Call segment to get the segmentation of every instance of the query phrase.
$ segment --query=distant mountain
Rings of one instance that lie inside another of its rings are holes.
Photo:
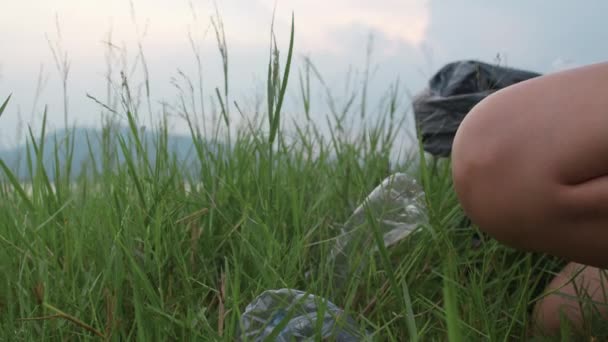
[[[72,169],[71,174],[75,176],[80,175],[84,169],[92,170],[94,161],[100,169],[103,153],[103,141],[101,129],[81,128],[69,129],[70,137],[73,141]],[[59,130],[47,134],[44,140],[43,163],[50,178],[55,178],[55,152],[56,150],[61,170],[65,170],[67,141],[67,130]],[[21,181],[30,179],[27,163],[27,143],[14,148],[0,151],[0,157]],[[169,152],[175,155],[180,162],[189,163],[197,159],[194,145],[191,136],[169,134],[167,144]],[[131,135],[127,128],[121,128],[113,131],[106,140],[115,146],[109,149],[121,163],[125,160],[116,135],[120,134],[128,140]],[[156,135],[151,132],[142,132],[140,138],[152,163],[156,154]],[[34,150],[30,143],[29,149],[35,164]],[[0,170],[0,177],[4,176]]]

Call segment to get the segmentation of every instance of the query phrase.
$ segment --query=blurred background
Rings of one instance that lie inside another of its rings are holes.
[[[44,107],[48,105],[49,129],[61,129],[66,124],[87,127],[99,127],[104,108],[90,97],[109,105],[120,84],[120,72],[124,71],[131,85],[144,98],[146,79],[151,103],[142,102],[142,110],[147,120],[154,120],[165,109],[176,105],[190,82],[196,87],[202,83],[203,99],[212,108],[216,87],[223,89],[222,62],[211,20],[224,25],[229,65],[228,74],[230,98],[247,112],[264,103],[265,84],[270,44],[270,31],[275,0],[168,1],[152,0],[89,0],[33,0],[5,1],[0,28],[0,97],[2,101],[12,92],[12,98],[0,122],[0,149],[12,148],[24,140],[24,130],[29,124],[35,129],[40,128]],[[466,0],[456,2],[421,0],[280,0],[276,2],[275,30],[283,64],[287,53],[292,10],[295,16],[295,44],[294,67],[285,106],[286,114],[298,119],[302,106],[298,91],[297,71],[302,70],[304,58],[310,58],[337,102],[348,97],[349,89],[359,89],[362,82],[368,80],[366,105],[371,113],[390,85],[399,80],[403,101],[422,89],[434,72],[446,63],[460,59],[475,59],[543,73],[606,60],[608,53],[608,31],[605,24],[608,2],[602,0],[574,1],[531,1],[521,0],[493,2]],[[313,89],[311,115],[322,123],[329,110],[326,90],[318,84]],[[187,133],[184,119],[169,116],[169,123],[172,133]],[[199,116],[213,116],[213,110],[200,111]],[[234,114],[232,120],[237,124],[242,118]],[[202,71],[200,80],[197,53]]]

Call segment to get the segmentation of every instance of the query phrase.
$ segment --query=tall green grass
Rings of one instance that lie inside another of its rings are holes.
[[[139,128],[141,124],[126,75],[122,78],[119,115],[126,119],[129,130],[125,135],[112,121],[103,121],[103,135],[90,138],[87,174],[70,175],[70,145],[55,144],[53,170],[42,167],[46,122],[38,136],[29,131],[27,162],[32,189],[26,189],[9,166],[1,160],[0,217],[0,336],[5,340],[235,340],[244,306],[264,290],[289,287],[326,297],[347,311],[375,341],[431,340],[490,341],[522,340],[528,337],[530,309],[538,286],[558,262],[549,258],[512,251],[482,236],[483,244],[474,243],[475,229],[465,220],[452,189],[449,160],[425,160],[395,162],[392,154],[409,108],[394,85],[387,90],[387,98],[375,113],[366,112],[366,89],[339,109],[334,102],[328,121],[331,134],[322,134],[321,125],[310,118],[311,83],[325,84],[320,73],[308,59],[299,73],[299,91],[307,124],[283,132],[283,101],[293,73],[294,29],[293,23],[286,61],[280,60],[274,33],[267,67],[266,114],[262,120],[251,120],[231,138],[221,139],[230,129],[232,115],[248,116],[235,100],[230,102],[228,83],[228,51],[221,21],[214,21],[226,84],[215,93],[223,125],[212,138],[197,123],[195,112],[184,112],[195,147],[195,164],[183,164],[168,146],[167,120],[159,119],[153,144],[147,143]],[[340,226],[358,204],[383,178],[396,171],[408,171],[424,184],[429,221],[420,231],[391,249],[384,248],[378,235],[379,256],[363,249],[352,256],[366,261],[360,274],[343,288],[333,288],[329,254]],[[377,119],[353,132],[345,131],[348,121],[368,115]],[[101,145],[102,157],[94,155],[92,145]],[[59,154],[65,153],[69,164],[61,166]],[[0,108],[0,115],[7,106],[8,98]]]

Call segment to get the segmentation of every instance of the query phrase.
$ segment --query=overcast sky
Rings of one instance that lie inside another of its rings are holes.
[[[366,47],[370,34],[374,37],[372,63],[377,69],[371,84],[371,98],[378,98],[392,81],[399,77],[404,91],[416,92],[422,89],[430,76],[445,63],[459,59],[475,59],[495,63],[499,54],[501,63],[543,73],[606,60],[608,56],[608,26],[605,22],[608,2],[603,0],[570,1],[562,0],[461,1],[418,0],[278,0],[276,16],[277,39],[284,58],[287,50],[291,12],[295,12],[296,30],[295,57],[301,67],[302,57],[309,56],[337,95],[342,91],[349,67],[360,72],[365,65]],[[128,0],[25,0],[15,1],[3,0],[11,5],[5,5],[0,26],[0,101],[12,92],[13,98],[5,113],[0,119],[0,146],[9,145],[15,140],[17,123],[21,119],[37,127],[44,105],[49,105],[49,120],[54,129],[63,125],[61,82],[49,43],[56,47],[59,41],[70,62],[68,81],[69,119],[83,125],[96,125],[100,122],[99,106],[86,97],[87,93],[105,101],[106,50],[109,31],[116,47],[125,49],[129,69],[135,59],[140,41],[148,66],[153,103],[175,101],[178,91],[171,81],[181,71],[196,81],[196,62],[188,38],[189,31],[201,50],[206,94],[221,83],[221,65],[213,31],[207,31],[214,11],[213,2],[208,0],[190,1],[133,0],[134,13]],[[217,5],[224,23],[230,61],[230,96],[247,107],[261,93],[268,55],[269,33],[274,0],[218,0]],[[39,75],[42,75],[43,87],[38,102],[34,101]],[[290,108],[298,108],[298,99],[294,90],[288,100]],[[142,73],[139,68],[132,76],[134,84],[141,80]],[[315,114],[322,118],[326,109],[319,105]],[[122,68],[117,61],[114,65],[114,76]],[[316,94],[320,103],[322,99],[320,88]],[[180,123],[174,123],[176,130],[180,131]],[[297,85],[295,74],[291,86]]]

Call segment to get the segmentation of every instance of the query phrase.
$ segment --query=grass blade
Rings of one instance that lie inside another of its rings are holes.
[[[274,114],[271,119],[270,136],[269,140],[272,145],[278,133],[279,128],[280,124],[280,113],[282,106],[288,82],[290,71],[293,52],[294,42],[294,30],[295,26],[294,19],[294,14],[292,13],[291,31],[289,48],[288,55],[282,81],[281,87],[278,95],[278,99]]]
[[[17,178],[3,160],[0,159],[0,166],[14,189],[19,195],[30,211],[34,211],[35,207],[24,190]]]
[[[8,97],[0,107],[0,116],[1,116],[5,109],[8,104],[9,101],[12,95],[11,93]]]
[[[453,283],[454,279],[453,277],[455,272],[454,257],[455,257],[453,253],[448,253],[448,256],[444,266],[444,278],[443,285],[444,305],[446,314],[446,318],[448,334],[448,340],[453,342],[464,341],[460,329],[460,321],[458,313],[457,298],[455,287]]]

